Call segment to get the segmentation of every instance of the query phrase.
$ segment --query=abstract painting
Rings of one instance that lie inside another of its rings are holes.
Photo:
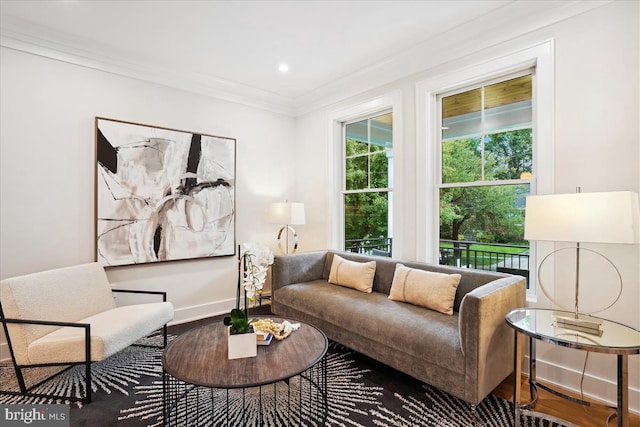
[[[106,266],[127,265],[207,257],[235,255],[235,139],[176,130],[96,117],[96,260]]]

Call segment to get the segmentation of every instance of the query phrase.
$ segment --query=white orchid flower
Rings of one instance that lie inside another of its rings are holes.
[[[266,278],[268,269],[274,260],[273,254],[268,247],[259,245],[254,243],[246,243],[241,245],[241,251],[245,269],[243,283],[247,297],[253,302],[256,294],[261,294]]]

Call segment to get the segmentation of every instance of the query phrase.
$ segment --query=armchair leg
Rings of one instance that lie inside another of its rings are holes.
[[[14,369],[20,389],[22,393],[27,393],[26,383],[25,382],[22,370],[22,368],[18,366],[14,362]]]
[[[91,370],[91,363],[89,360],[86,364],[86,395],[84,401],[86,404],[91,403],[92,399],[92,385]]]
[[[86,393],[84,401],[86,403],[90,403],[92,399],[92,392],[91,369],[91,344],[90,327],[85,329],[85,379]]]
[[[163,338],[164,342],[163,347],[166,348],[168,339],[167,340],[168,333],[167,335],[168,329],[167,325],[166,323],[163,327]]]

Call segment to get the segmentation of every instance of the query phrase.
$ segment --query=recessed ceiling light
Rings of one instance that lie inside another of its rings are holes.
[[[278,70],[283,73],[289,71],[289,67],[288,65],[283,63],[278,66]]]

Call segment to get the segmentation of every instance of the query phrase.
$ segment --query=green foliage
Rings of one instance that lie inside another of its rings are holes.
[[[388,237],[388,193],[384,192],[372,192],[370,193],[358,193],[345,195],[345,238],[348,240],[361,239],[373,237]]]
[[[367,156],[359,156],[361,157],[349,158],[346,162],[346,189],[351,190],[367,188],[368,184],[369,174],[368,166],[367,162],[368,158]]]
[[[510,179],[519,179],[522,173],[532,171],[532,128],[518,130],[498,133],[490,135],[485,142],[485,151],[491,154],[495,161],[495,166],[492,172],[493,179],[503,180]]]
[[[369,144],[355,140],[351,139],[347,139],[346,144],[346,157],[350,157],[355,155],[368,153],[369,149]]]
[[[481,179],[482,167],[482,158],[479,150],[480,142],[479,138],[466,138],[447,141],[443,142],[442,153],[442,183],[460,183],[477,181]]]
[[[446,188],[441,190],[440,237],[444,239],[458,240],[458,235],[471,232],[486,242],[494,241],[500,243],[515,242],[522,241],[524,217],[524,211],[517,203],[520,194],[527,191],[527,186],[496,186],[457,188]],[[489,241],[489,234],[494,239]]]
[[[469,233],[485,242],[518,242],[523,240],[524,206],[519,202],[528,191],[528,185],[505,185],[501,186],[479,186],[448,188],[440,189],[440,237],[444,239],[458,240],[458,236]],[[520,172],[531,170],[531,129],[526,130],[507,132],[488,136],[485,141],[484,181],[520,178]],[[482,150],[480,138],[465,138],[444,142],[443,147],[442,183],[464,183],[482,180]]]
[[[387,192],[369,192],[365,193],[354,193],[345,195],[345,240],[352,240],[376,237],[388,237],[388,200],[389,196]],[[360,142],[348,139],[346,146],[346,164],[345,189],[354,190],[384,188],[388,188],[388,160],[386,151],[384,147]]]
[[[491,233],[487,233],[481,231],[476,234],[476,241],[484,243],[491,243],[495,242],[495,235]]]
[[[382,151],[382,152],[379,151],[372,155],[370,160],[371,170],[371,179],[370,188],[384,188],[388,187],[388,161],[387,157],[386,152]]]
[[[230,326],[231,328],[230,332],[232,335],[237,334],[242,334],[250,332],[250,321],[246,312],[236,308],[231,310],[230,315],[224,318],[223,322],[225,326]]]

